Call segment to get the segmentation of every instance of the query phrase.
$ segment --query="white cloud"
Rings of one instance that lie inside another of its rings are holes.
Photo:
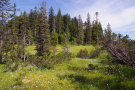
[[[87,17],[87,13],[89,12],[91,17],[91,21],[93,21],[95,18],[95,12],[99,11],[99,20],[101,21],[103,28],[107,28],[106,27],[109,21],[110,25],[111,23],[112,31],[113,31],[117,33],[120,32],[125,35],[128,34],[133,38],[131,39],[135,39],[135,35],[134,37],[135,31],[135,0],[58,0],[60,4],[60,1],[64,7],[66,7],[65,11],[66,10],[70,11],[66,13],[69,13],[72,17],[76,16],[78,17],[79,13],[82,17],[83,21],[85,21]]]
[[[120,31],[124,30],[122,31],[126,30],[121,28],[127,25],[131,25],[130,24],[135,22],[135,6],[129,6],[129,4],[130,4],[128,0],[94,0],[96,1],[92,4],[90,3],[89,2],[92,0],[85,0],[85,1],[90,4],[89,5],[83,6],[81,6],[77,5],[73,7],[70,11],[71,16],[78,16],[80,13],[84,22],[86,19],[87,13],[89,12],[91,16],[92,20],[95,19],[95,12],[98,11],[99,13],[99,19],[101,22],[104,28],[105,28],[109,21],[110,25],[111,23],[112,29],[113,31],[122,30]],[[76,2],[78,3],[79,1],[79,3],[83,2],[85,2],[84,1],[84,0],[77,0]]]

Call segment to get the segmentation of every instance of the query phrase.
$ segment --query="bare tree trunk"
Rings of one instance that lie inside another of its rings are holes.
[[[14,50],[15,52],[14,44],[14,40],[13,43],[13,53],[15,53]],[[14,54],[12,57],[12,62],[14,62]]]
[[[24,39],[24,43],[23,54],[23,60],[25,61],[26,60],[25,51],[25,45],[26,39],[25,41],[25,36],[24,34],[23,41]]]
[[[3,42],[2,37],[3,39],[2,35],[2,31],[1,33],[1,37],[0,44],[0,64],[2,64],[2,48]]]

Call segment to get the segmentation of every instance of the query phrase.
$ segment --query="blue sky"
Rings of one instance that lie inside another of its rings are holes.
[[[95,12],[98,11],[99,13],[99,21],[101,21],[103,28],[107,28],[106,27],[108,23],[108,21],[111,25],[112,31],[118,33],[120,33],[124,35],[128,34],[130,37],[131,38],[135,40],[135,0],[11,0],[12,4],[14,1],[17,5],[17,8],[21,10],[19,11],[24,11],[24,10],[28,12],[36,6],[39,7],[40,5],[43,1],[47,2],[47,9],[51,8],[50,7],[50,6],[54,6],[53,7],[55,11],[55,15],[60,7],[63,14],[69,13],[72,16],[70,17],[78,16],[80,14],[82,17],[83,21],[85,21],[87,16],[88,11],[89,12],[91,17],[91,21],[95,19]]]

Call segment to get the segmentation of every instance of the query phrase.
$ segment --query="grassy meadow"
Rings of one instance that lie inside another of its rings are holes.
[[[73,58],[69,61],[64,61],[63,63],[55,65],[53,68],[49,69],[43,68],[39,68],[34,65],[29,65],[23,68],[23,64],[20,64],[20,67],[15,71],[6,71],[6,64],[0,65],[0,90],[49,90],[125,90],[129,89],[130,90],[134,90],[135,88],[135,69],[131,67],[119,64],[109,64],[107,61],[107,53],[103,52],[101,52],[99,56],[94,58],[88,59],[84,59],[76,57]],[[96,48],[92,46],[71,46],[70,48],[70,52],[74,55],[76,56],[79,52],[82,49],[86,49],[90,52]],[[36,54],[35,46],[34,45],[26,47],[27,54],[32,55]],[[59,44],[57,47],[57,53],[61,52],[62,48]],[[25,77],[23,76],[25,73]]]

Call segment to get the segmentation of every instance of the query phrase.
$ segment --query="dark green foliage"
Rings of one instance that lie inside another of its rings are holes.
[[[105,32],[104,39],[103,37],[102,41],[108,52],[120,62],[120,63],[128,65],[134,67],[135,65],[135,61],[134,63],[135,59],[135,55],[134,50],[135,52],[135,45],[134,47],[135,41],[133,40],[131,40],[127,37],[129,36],[122,36],[121,34],[117,34],[111,33],[110,25],[108,25],[107,30]]]
[[[34,10],[31,10],[29,16],[29,28],[32,36],[32,40],[30,41],[35,41],[37,35],[38,25],[38,14],[37,7],[35,7]]]
[[[9,30],[7,26],[8,19],[11,19],[12,14],[12,10],[11,7],[12,7],[10,3],[10,0],[0,0],[0,64],[2,64],[3,56],[3,44],[8,44],[7,43],[7,41],[4,41],[9,39],[9,36],[6,36],[9,34]],[[6,56],[8,57],[9,48],[6,49],[6,48],[4,48],[5,53],[6,51]],[[5,45],[4,45],[4,47],[7,47]],[[7,61],[9,60],[7,59],[6,59]]]
[[[92,36],[93,44],[99,44],[97,45],[101,44],[101,39],[103,36],[103,32],[102,27],[100,22],[95,21],[94,23],[93,21],[92,30]]]
[[[54,56],[50,56],[46,58],[42,57],[37,57],[35,61],[35,56],[33,59],[32,63],[36,65],[37,67],[44,68],[48,68],[49,69],[53,67],[57,64],[59,64],[65,61],[69,61],[71,58],[71,53],[66,52],[62,52]]]
[[[29,20],[27,13],[24,11],[23,15],[21,17],[21,24],[20,29],[21,33],[20,37],[21,41],[20,42],[24,44],[22,44],[23,50],[23,58],[22,58],[24,62],[26,59],[25,50],[26,44],[26,40],[28,29],[28,18]],[[20,43],[20,45],[21,45],[21,44]]]
[[[89,55],[89,58],[94,58],[99,56],[100,52],[100,50],[96,49],[92,51],[91,51]]]
[[[57,33],[53,31],[51,35],[51,44],[53,48],[53,55],[55,55],[56,49],[57,43],[58,45],[58,40]]]
[[[55,55],[56,49],[56,47],[58,43],[58,36],[56,32],[56,27],[55,23],[56,25],[55,20],[54,11],[52,7],[51,6],[49,13],[49,23],[50,27],[49,27],[51,35],[51,44],[53,48],[53,55]]]
[[[69,46],[69,41],[70,37],[69,28],[67,24],[66,31],[64,34],[63,40],[62,44],[63,42],[64,52],[69,52],[69,48],[68,44]]]
[[[89,53],[87,49],[83,49],[85,50],[80,50],[80,51],[77,55],[78,57],[83,58],[94,58],[99,56],[100,52],[101,51],[96,49],[94,50],[93,50]]]
[[[66,31],[67,25],[69,28],[70,22],[70,15],[68,14],[64,15],[63,14],[63,18],[64,28],[65,33]]]
[[[80,50],[80,51],[77,56],[81,58],[89,58],[89,54],[87,50],[88,49],[83,49],[85,50]]]
[[[63,18],[61,12],[61,10],[59,9],[56,20],[56,29],[57,33],[63,33],[64,31],[64,27]]]
[[[91,44],[92,42],[92,28],[91,27],[90,16],[88,12],[87,17],[87,22],[85,24],[85,29],[86,27],[85,32],[85,43],[87,44]]]
[[[88,67],[89,70],[94,70],[98,69],[98,65],[89,64]]]
[[[70,29],[71,36],[70,41],[74,43],[76,43],[77,38],[77,34],[78,30],[77,31],[78,27],[78,21],[76,17],[74,17],[71,21],[71,31]]]
[[[63,19],[60,8],[59,10],[56,18],[56,31],[58,34],[58,36],[59,44],[63,43],[62,42],[62,41],[64,30],[64,26]]]
[[[39,23],[39,28],[37,34],[38,32],[36,40],[36,45],[37,55],[40,56],[49,55],[50,53],[50,46],[51,48],[50,38],[49,25],[47,19],[46,8],[46,4],[44,3],[42,3],[42,6],[41,6],[38,19]]]
[[[56,28],[55,21],[54,11],[52,7],[51,7],[49,11],[49,23],[50,27],[49,25],[50,32],[51,32]]]
[[[80,15],[79,14],[78,21],[78,30],[77,34],[78,32],[77,37],[77,41],[78,45],[85,43],[84,42],[84,36],[83,23]]]

